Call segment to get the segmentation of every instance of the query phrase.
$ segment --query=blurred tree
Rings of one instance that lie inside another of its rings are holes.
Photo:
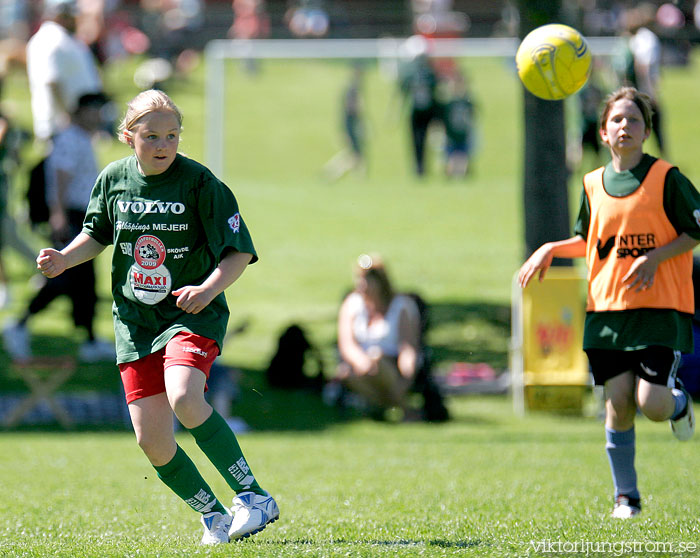
[[[571,237],[568,200],[564,113],[564,102],[543,100],[531,94],[523,86],[525,147],[524,166],[524,216],[526,257],[545,242]],[[561,0],[518,0],[520,16],[520,27],[519,32],[521,39],[531,30],[542,25],[560,21]],[[555,260],[555,265],[571,265],[570,261]]]

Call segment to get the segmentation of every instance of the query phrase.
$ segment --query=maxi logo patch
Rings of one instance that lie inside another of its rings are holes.
[[[140,236],[134,246],[134,254],[135,262],[129,270],[129,282],[135,298],[145,304],[154,305],[166,298],[171,290],[171,274],[163,263],[166,256],[166,248],[160,239],[151,235]]]
[[[136,299],[146,304],[153,305],[165,299],[170,292],[171,288],[171,274],[163,264],[156,269],[144,269],[137,264],[133,264],[129,271],[130,286]]]

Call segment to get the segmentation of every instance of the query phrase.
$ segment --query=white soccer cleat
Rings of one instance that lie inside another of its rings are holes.
[[[2,330],[4,347],[6,351],[10,356],[13,361],[25,361],[31,358],[31,353],[29,333],[27,327],[15,322],[8,322]]]
[[[279,509],[274,499],[269,494],[265,495],[259,495],[252,492],[244,492],[237,495],[233,500],[231,511],[233,518],[229,531],[230,540],[234,540],[244,538],[259,532],[265,528],[268,524],[277,520],[279,516]]]
[[[624,495],[618,495],[616,498],[613,510],[611,516],[618,519],[628,519],[637,516],[641,511],[641,503],[639,499],[634,499]]]
[[[205,545],[220,544],[229,542],[229,537],[228,533],[233,517],[228,514],[223,514],[219,512],[210,512],[201,516],[201,522],[204,527],[204,531],[201,543]]]
[[[676,419],[670,421],[673,434],[679,441],[687,441],[693,436],[695,428],[693,401],[690,395],[685,389],[681,381],[676,379],[677,388],[673,388],[672,391],[674,394],[682,392],[685,393],[687,400],[686,408],[682,415]]]

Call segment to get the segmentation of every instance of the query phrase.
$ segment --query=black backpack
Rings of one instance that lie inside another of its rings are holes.
[[[39,225],[48,222],[49,218],[49,208],[46,202],[46,190],[45,167],[46,158],[42,158],[30,171],[27,192],[27,197],[29,213],[29,218],[32,225]]]
[[[283,331],[279,339],[277,349],[271,360],[266,372],[267,383],[272,387],[283,389],[308,389],[319,392],[323,387],[324,379],[322,361],[316,348],[310,343],[301,327],[293,323]],[[314,367],[311,375],[307,375],[310,365]]]

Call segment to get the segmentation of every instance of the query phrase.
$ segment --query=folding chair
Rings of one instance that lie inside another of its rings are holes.
[[[13,362],[11,366],[12,372],[26,383],[30,391],[26,398],[22,399],[8,414],[3,421],[3,426],[8,429],[15,427],[35,408],[43,401],[47,403],[60,425],[67,429],[72,428],[74,422],[67,410],[55,397],[57,390],[76,373],[76,364],[75,359],[68,357],[34,357],[28,360]]]
[[[585,294],[586,280],[577,269],[569,267],[553,267],[548,270],[543,283],[535,276],[525,289],[521,289],[517,283],[517,273],[513,280],[512,299],[512,331],[510,353],[510,366],[512,377],[513,404],[515,412],[522,415],[526,409],[534,409],[573,412],[581,412],[584,394],[591,384],[587,358],[582,348],[583,328],[585,317]]]

